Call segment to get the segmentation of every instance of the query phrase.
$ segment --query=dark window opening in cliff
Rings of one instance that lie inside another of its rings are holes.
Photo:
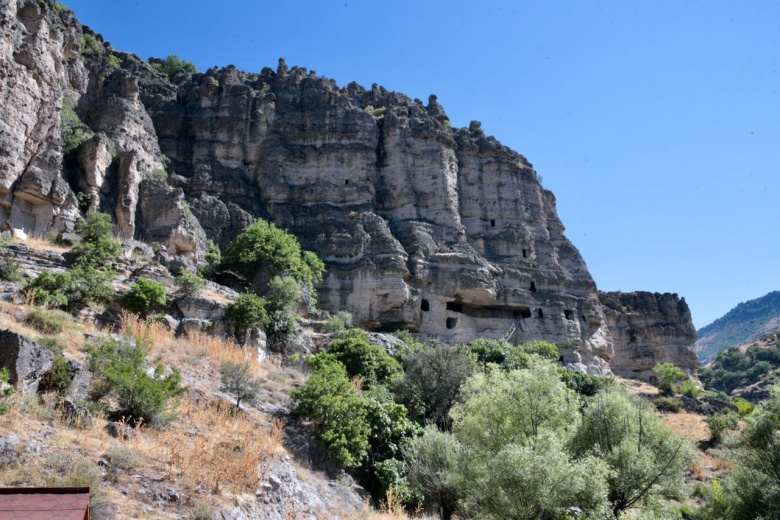
[[[457,318],[451,317],[446,319],[446,328],[448,329],[452,329],[456,327],[457,323]]]
[[[446,307],[447,310],[462,313],[463,311],[463,307],[461,303],[457,302],[454,302],[450,301],[452,302],[447,302]]]
[[[629,332],[629,343],[633,343],[636,342],[637,338],[636,333],[635,331],[630,329],[628,332]]]
[[[490,223],[491,227],[495,227],[495,220],[491,220]]]
[[[349,180],[345,180],[344,184],[347,185],[349,185]]]
[[[529,290],[532,292],[536,292],[537,289],[536,288],[535,282],[532,282],[531,281]]]
[[[585,316],[583,315],[581,316],[582,320],[582,321],[586,322],[587,320]]]
[[[426,312],[430,310],[430,305],[428,300],[423,299],[421,303],[421,310]]]
[[[538,318],[543,318],[544,316],[542,308],[538,308],[537,310],[537,314]]]
[[[564,359],[563,356],[560,356],[558,361],[561,363],[564,363]]]
[[[573,318],[573,311],[568,309],[564,310],[565,319],[570,320],[574,319]]]
[[[523,248],[522,253],[523,258],[527,258],[527,251],[528,250],[524,249]]]
[[[514,314],[516,320],[518,317],[523,318],[530,318],[532,314],[530,308],[526,307],[521,307],[519,311],[515,311]]]

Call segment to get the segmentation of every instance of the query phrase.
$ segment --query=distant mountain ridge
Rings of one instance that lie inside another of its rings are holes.
[[[704,363],[712,361],[720,350],[749,343],[772,331],[780,330],[780,291],[773,291],[762,297],[741,303],[717,320],[697,331],[696,349],[700,360]]]

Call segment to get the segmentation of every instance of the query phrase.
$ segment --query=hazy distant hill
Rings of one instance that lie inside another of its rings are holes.
[[[774,291],[762,297],[739,304],[722,317],[710,324],[698,330],[696,345],[699,358],[703,363],[713,360],[718,351],[733,346],[745,344],[755,340],[767,333],[780,329],[780,291]]]

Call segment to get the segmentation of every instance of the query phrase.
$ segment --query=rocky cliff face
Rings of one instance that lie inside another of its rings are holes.
[[[499,338],[510,332],[512,342],[546,339],[559,345],[564,362],[585,364],[594,372],[607,372],[613,346],[594,283],[577,249],[565,238],[552,193],[543,189],[526,159],[485,134],[478,123],[455,130],[434,95],[425,103],[378,87],[338,86],[334,81],[280,61],[278,68],[251,75],[230,67],[195,75],[180,74],[171,83],[134,55],[117,52],[51,1],[21,0],[3,3],[0,51],[0,197],[0,219],[4,228],[40,234],[51,228],[66,233],[86,207],[113,214],[122,238],[163,243],[175,261],[199,262],[208,236],[225,245],[257,217],[266,218],[295,234],[327,263],[327,276],[318,289],[322,308],[350,310],[360,325],[377,330],[404,328],[448,341],[468,341],[478,336]],[[62,136],[74,129],[70,106],[81,121],[77,128],[90,138],[63,155]],[[93,37],[100,44],[96,50],[88,44]]]
[[[699,366],[695,348],[696,333],[687,304],[675,294],[665,293],[634,292],[630,293],[612,292],[599,292],[599,296],[613,341],[614,353],[610,366],[614,373],[623,377],[650,380],[654,375],[652,369],[655,364],[669,362],[679,366],[691,375]]]

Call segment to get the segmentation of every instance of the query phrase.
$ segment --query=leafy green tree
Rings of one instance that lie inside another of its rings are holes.
[[[277,339],[283,341],[296,331],[298,320],[297,312],[302,297],[300,287],[293,278],[276,276],[270,282],[266,299],[266,310],[268,317],[266,331]]]
[[[76,223],[75,231],[83,240],[72,250],[76,258],[75,263],[76,267],[92,267],[96,269],[104,269],[112,262],[116,261],[121,251],[121,245],[113,237],[113,225],[110,215],[89,211],[85,219]]]
[[[160,310],[165,307],[167,300],[167,290],[162,284],[145,278],[140,278],[120,300],[121,305],[128,310],[138,313],[145,317],[151,312]]]
[[[295,236],[277,227],[272,223],[260,219],[241,233],[225,251],[222,261],[222,268],[233,271],[248,280],[253,279],[256,273],[262,269],[268,270],[274,275],[289,276],[314,293],[314,285],[322,279],[324,265],[314,253],[302,251],[299,242]]]
[[[318,436],[326,452],[335,462],[347,468],[359,466],[368,455],[371,428],[367,420],[367,410],[362,399],[351,382],[342,364],[326,357],[314,356],[307,361],[314,372],[309,378],[305,387],[295,390],[291,394],[295,407],[295,412],[308,417],[315,423]]]
[[[147,371],[149,367],[146,357],[146,351],[134,342],[124,339],[111,339],[98,346],[91,347],[87,350],[89,366],[94,375],[92,391],[92,398],[96,401],[106,397],[117,406],[110,415],[116,418],[125,418],[137,423],[149,425],[163,425],[174,416],[175,404],[185,390],[181,385],[181,377],[177,368],[173,368],[170,374],[164,377],[165,368],[159,363],[151,376]]]
[[[456,509],[459,494],[456,486],[457,474],[457,469],[461,448],[460,444],[452,434],[439,431],[435,426],[428,426],[422,436],[412,439],[404,450],[404,455],[408,468],[408,483],[423,494],[427,506],[436,508],[441,520],[449,520]]]
[[[685,470],[693,459],[692,451],[685,441],[677,436],[662,423],[657,413],[646,404],[616,387],[609,387],[587,402],[575,436],[571,443],[573,452],[580,456],[587,456],[594,453],[607,464],[610,470],[607,479],[611,508],[616,518],[628,509],[640,505],[648,497],[661,493],[676,491],[682,484]]]
[[[401,372],[401,365],[382,348],[369,343],[367,333],[360,329],[351,329],[341,333],[331,345],[327,352],[321,354],[342,363],[351,378],[360,377],[363,387],[370,388],[386,382]]]
[[[251,368],[248,362],[239,362],[225,361],[220,366],[221,385],[220,390],[228,393],[235,397],[236,401],[236,410],[240,409],[240,404],[242,400],[248,403],[253,404],[256,400],[258,392],[260,388],[260,383],[251,373]]]
[[[208,242],[208,251],[205,256],[206,265],[199,268],[199,272],[200,276],[206,279],[213,279],[220,268],[222,260],[221,250],[214,242],[213,240],[209,239]]]
[[[737,455],[740,464],[735,466],[725,483],[726,493],[731,509],[731,519],[762,518],[780,518],[780,384],[776,383],[768,388],[769,398],[758,405],[747,419],[742,435],[742,442]]]
[[[31,298],[35,304],[63,308],[67,306],[69,302],[68,289],[72,284],[72,275],[68,272],[55,272],[48,270],[44,270],[35,278],[31,280],[25,285],[24,292],[27,298]]]
[[[406,479],[406,471],[402,451],[412,439],[421,433],[421,428],[408,418],[406,408],[402,405],[393,402],[391,395],[384,387],[378,386],[364,393],[363,400],[366,411],[366,420],[370,429],[368,454],[365,460],[357,471],[357,475],[362,486],[378,501],[385,498],[387,492],[391,487],[403,495],[402,498],[410,502],[413,495],[409,491]]]
[[[565,447],[578,417],[578,397],[560,381],[555,363],[536,357],[529,360],[527,369],[506,372],[496,368],[475,374],[464,385],[465,402],[452,408],[453,433],[463,446],[458,468],[458,487],[461,499],[460,506],[466,515],[494,519],[522,519],[555,518],[563,516],[565,508],[575,506],[594,517],[602,516],[607,507],[606,492],[606,464],[593,457],[573,458]]]
[[[263,298],[253,293],[242,293],[234,302],[227,305],[224,315],[224,319],[227,324],[237,330],[244,331],[253,330],[264,328],[268,325],[268,315],[266,309],[266,300]]]
[[[173,80],[175,76],[181,73],[192,74],[197,73],[197,68],[195,64],[185,60],[181,60],[178,55],[169,55],[166,59],[151,63],[151,68],[156,72],[167,76],[169,80]]]
[[[393,384],[393,391],[398,401],[406,406],[413,418],[422,424],[430,420],[444,431],[450,430],[451,422],[449,412],[460,396],[460,389],[463,384],[474,371],[474,364],[456,348],[441,344],[435,344],[430,346],[422,346],[417,350],[405,355],[402,359],[404,374]]]
[[[562,380],[566,386],[583,396],[593,396],[605,389],[614,385],[615,383],[614,379],[610,377],[603,377],[567,370],[564,368],[560,368],[559,373]]]
[[[663,363],[654,365],[653,370],[655,372],[659,382],[659,389],[662,394],[667,395],[674,395],[676,385],[686,380],[687,378],[686,374],[678,367],[671,363]]]

